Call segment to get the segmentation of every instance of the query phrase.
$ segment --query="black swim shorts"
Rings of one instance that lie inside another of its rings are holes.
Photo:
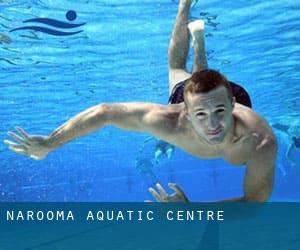
[[[252,106],[251,100],[249,95],[245,89],[239,85],[230,81],[229,82],[231,86],[233,95],[236,99],[236,102],[251,108]],[[184,101],[184,87],[187,81],[188,80],[183,80],[185,81],[180,82],[175,85],[169,98],[169,103],[174,104],[180,103]]]

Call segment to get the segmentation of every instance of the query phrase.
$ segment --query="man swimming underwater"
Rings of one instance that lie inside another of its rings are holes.
[[[289,138],[290,144],[289,142],[288,148],[285,155],[285,159],[287,162],[291,167],[295,167],[296,165],[295,161],[291,158],[291,154],[294,150],[299,152],[300,150],[300,120],[298,119],[293,120],[287,119],[282,123],[278,123],[272,124],[272,127],[281,131],[285,133]]]
[[[169,60],[170,102],[173,104],[165,105],[150,103],[122,103],[100,104],[92,107],[78,114],[53,131],[49,136],[39,136],[29,135],[21,128],[17,127],[18,134],[7,132],[17,143],[5,140],[10,149],[18,153],[27,155],[35,159],[43,159],[47,154],[74,139],[92,132],[107,125],[113,125],[122,129],[143,132],[147,132],[200,158],[222,158],[234,165],[246,165],[246,171],[244,179],[244,196],[225,200],[228,201],[266,201],[269,197],[273,188],[274,169],[277,147],[276,140],[270,127],[265,120],[248,107],[251,103],[245,90],[240,86],[230,82],[221,74],[214,70],[207,69],[207,64],[204,45],[204,22],[200,20],[192,22],[187,26],[191,0],[180,0],[178,12],[168,51]],[[176,192],[170,196],[161,185],[157,184],[158,192],[150,187],[150,191],[157,201],[188,201],[186,196],[177,184],[172,183],[168,185]],[[192,75],[186,71],[186,61],[189,48],[189,30],[191,35],[195,55]]]

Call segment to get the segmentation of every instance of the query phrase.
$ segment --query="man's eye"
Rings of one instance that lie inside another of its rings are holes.
[[[225,110],[223,109],[220,109],[216,110],[216,113],[220,114],[221,113],[225,112]]]
[[[200,116],[205,116],[207,114],[203,112],[200,112],[195,115]]]

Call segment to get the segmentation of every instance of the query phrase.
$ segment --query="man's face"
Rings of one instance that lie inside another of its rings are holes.
[[[187,108],[188,118],[191,122],[195,130],[200,137],[206,140],[206,142],[212,145],[218,144],[222,142],[225,136],[231,127],[233,122],[232,112],[234,103],[229,97],[226,88],[222,86],[217,88],[206,93],[200,93],[194,94],[188,93],[186,97],[186,102]]]

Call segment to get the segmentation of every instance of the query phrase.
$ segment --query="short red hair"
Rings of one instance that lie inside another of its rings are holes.
[[[215,70],[210,69],[206,69],[201,71],[193,73],[193,74],[187,81],[184,88],[184,100],[186,100],[187,93],[206,93],[219,87],[219,86],[223,86],[227,89],[229,98],[232,99],[233,94],[232,93],[231,85],[230,84],[224,75]]]

